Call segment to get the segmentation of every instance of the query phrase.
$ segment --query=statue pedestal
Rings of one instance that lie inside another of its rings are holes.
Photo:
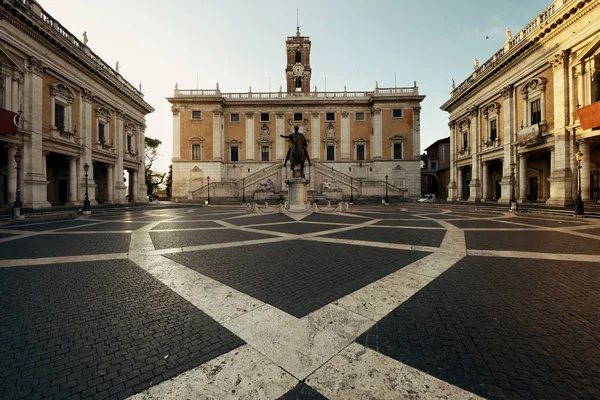
[[[303,211],[308,209],[311,206],[308,202],[307,189],[309,181],[304,178],[291,178],[285,181],[288,186],[288,210],[299,210]]]

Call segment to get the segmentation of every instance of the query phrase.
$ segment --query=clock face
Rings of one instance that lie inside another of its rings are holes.
[[[302,75],[304,71],[304,67],[302,64],[298,63],[294,65],[292,70],[294,75],[296,76],[300,76]]]

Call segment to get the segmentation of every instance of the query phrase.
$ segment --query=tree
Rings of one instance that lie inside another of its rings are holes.
[[[145,182],[147,189],[147,195],[150,196],[158,189],[158,187],[163,181],[167,173],[160,174],[153,171],[152,168],[153,163],[158,159],[158,153],[157,149],[163,143],[158,139],[153,139],[145,136],[145,157],[146,161],[145,170]]]
[[[166,181],[166,193],[168,198],[171,198],[172,194],[172,165],[173,164],[169,165],[169,170]]]

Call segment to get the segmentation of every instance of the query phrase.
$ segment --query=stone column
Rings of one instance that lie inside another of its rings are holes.
[[[591,183],[590,178],[591,178],[590,171],[590,151],[589,144],[584,140],[578,140],[579,147],[579,151],[583,153],[580,172],[581,172],[581,188],[582,200],[585,202],[591,202],[591,192],[590,187]]]
[[[373,160],[382,160],[382,151],[383,147],[382,138],[382,120],[381,109],[376,109],[376,108],[372,110],[372,120],[373,134],[372,155]]]
[[[47,189],[48,181],[44,175],[42,159],[43,138],[42,131],[43,101],[43,76],[46,68],[39,60],[34,57],[29,57],[28,62],[28,71],[26,75],[25,89],[26,103],[25,118],[28,122],[26,127],[31,130],[30,141],[24,145],[22,168],[23,184],[21,188],[22,199],[24,203],[24,207],[39,208],[51,206],[47,199]]]
[[[12,105],[12,76],[7,73],[6,73],[2,75],[2,78],[5,84],[4,85],[4,99],[1,99],[7,110],[11,111]]]
[[[350,132],[349,113],[346,111],[342,111],[341,114],[342,119],[341,120],[341,160],[348,160],[351,158],[350,153]]]
[[[113,187],[114,191],[113,196],[113,203],[121,204],[126,202],[126,186],[122,178],[123,174],[124,154],[127,150],[124,140],[124,112],[121,110],[117,110],[115,114],[116,116],[117,154],[117,160],[113,167]],[[140,143],[134,143],[134,150],[143,161],[144,159],[144,140],[142,132],[137,132],[136,139],[138,136],[141,141],[141,147],[137,146]]]
[[[68,200],[69,204],[73,205],[78,204],[77,199],[77,159],[74,157],[68,157],[69,163],[69,179],[68,196]]]
[[[50,152],[48,151],[42,151],[42,173],[46,180],[48,180],[47,173],[47,156],[48,156]]]
[[[450,133],[450,179],[448,187],[448,200],[453,201],[457,200],[457,193],[456,180],[457,182],[456,171],[455,159],[456,149],[456,142],[455,121],[450,121],[448,125]]]
[[[222,118],[223,114],[221,110],[215,109],[213,112],[213,150],[212,148],[213,155],[212,160],[217,161],[223,161],[223,150],[222,146],[223,138],[221,126],[222,126]]]
[[[20,83],[21,85],[21,80],[17,77],[13,77],[12,82],[12,111],[17,112],[19,111],[19,105],[20,107],[19,98],[20,94],[19,87]],[[7,107],[8,105],[10,103],[7,103]]]
[[[285,113],[281,112],[276,112],[276,160],[284,160],[286,155],[285,139],[279,135],[285,135],[284,128],[284,117]],[[314,136],[314,131],[313,134]]]
[[[458,175],[457,178],[457,191],[456,200],[460,201],[461,200],[463,199],[463,184],[464,186],[463,177],[463,167],[458,167],[457,170]]]
[[[115,184],[114,177],[114,170],[113,165],[108,165],[107,168],[107,181],[108,186],[107,195],[107,202],[110,204],[114,203],[114,188]]]
[[[498,202],[501,203],[506,204],[510,203],[511,193],[511,170],[510,165],[514,159],[513,151],[515,135],[513,128],[514,119],[516,118],[513,93],[514,89],[512,85],[508,85],[502,89],[501,93],[503,97],[503,104],[500,111],[503,113],[503,136],[502,140],[503,146],[503,157],[501,187],[501,196]]]
[[[246,160],[251,161],[255,160],[255,149],[256,145],[254,137],[254,112],[246,112],[246,120],[245,131],[246,135],[245,139],[246,143]]]
[[[14,156],[17,151],[17,146],[8,145],[7,149],[8,151],[8,166],[7,164],[8,174],[7,190],[8,196],[8,204],[12,204],[16,199],[17,174],[16,169],[16,162]]]
[[[585,106],[587,102],[586,103],[585,96],[585,88],[584,84],[585,80],[585,68],[583,63],[578,65],[576,69],[575,77],[577,78],[577,104],[581,107]],[[578,114],[575,112],[576,116]]]
[[[569,133],[566,128],[566,118],[568,110],[567,97],[567,67],[568,53],[563,51],[550,60],[553,68],[554,104],[554,142],[555,152],[554,168],[552,171],[550,180],[551,190],[551,197],[546,202],[546,204],[565,206],[572,204],[574,196],[572,192],[573,188],[573,159],[570,147],[571,142]]]
[[[180,109],[174,106],[171,107],[173,117],[173,121],[172,138],[173,142],[172,161],[176,161],[180,159],[180,154],[181,150],[180,145]]]
[[[92,102],[94,98],[94,94],[90,90],[84,89],[82,93],[83,103],[82,101],[83,114],[82,116],[83,122],[81,134],[82,135],[83,153],[83,159],[80,159],[79,166],[79,170],[81,179],[80,192],[84,200],[85,196],[85,176],[84,165],[87,163],[89,167],[88,172],[88,188],[90,204],[92,205],[97,205],[97,201],[95,198],[95,186],[92,155],[93,138],[92,137],[92,129],[94,120]]]
[[[481,201],[481,189],[479,177],[479,159],[478,159],[480,143],[479,114],[479,106],[472,106],[469,111],[471,115],[471,124],[470,128],[471,132],[471,148],[472,166],[470,186],[470,195],[468,201],[473,202],[477,202]]]
[[[519,178],[517,184],[519,192],[518,201],[519,203],[523,203],[527,198],[527,190],[528,186],[527,177],[527,154],[519,154],[519,163],[518,170]]]
[[[421,107],[416,105],[413,109],[413,119],[412,136],[412,140],[413,146],[412,153],[413,159],[420,159],[420,115]]]
[[[489,199],[489,183],[490,179],[489,172],[489,163],[484,161],[483,166],[483,174],[482,179],[483,177],[482,197],[482,201],[488,201]]]
[[[311,131],[312,139],[311,152],[310,154],[311,160],[320,160],[321,141],[320,114],[319,112],[311,112]],[[310,182],[314,184],[314,178]]]
[[[137,170],[129,170],[129,184],[131,187],[131,196],[133,200],[131,201],[135,202],[139,202],[138,189],[138,185]]]

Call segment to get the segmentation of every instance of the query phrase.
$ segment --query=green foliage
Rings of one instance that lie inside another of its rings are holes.
[[[158,156],[158,147],[163,143],[158,139],[153,139],[145,136],[145,157],[146,161],[145,168],[145,182],[147,189],[147,195],[150,196],[158,189],[158,187],[163,181],[166,175],[166,174],[155,173],[152,169],[153,162],[157,160]]]

